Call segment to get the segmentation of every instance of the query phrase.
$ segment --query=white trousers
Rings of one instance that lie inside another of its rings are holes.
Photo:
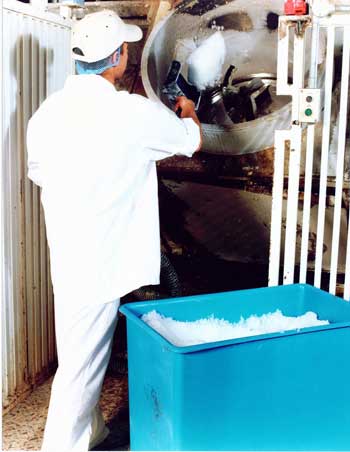
[[[46,452],[86,452],[96,439],[107,435],[107,431],[98,404],[106,369],[110,358],[112,341],[117,321],[117,315],[120,299],[111,302],[94,306],[85,306],[72,310],[67,303],[59,303],[60,299],[55,301],[55,321],[58,362],[58,368],[52,385],[50,402],[44,435],[42,450]]]

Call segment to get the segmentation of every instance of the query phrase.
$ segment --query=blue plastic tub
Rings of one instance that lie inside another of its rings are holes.
[[[350,450],[350,303],[308,285],[284,286],[196,296],[151,302],[138,302],[124,305],[120,310],[127,318],[131,444],[131,450]],[[140,316],[154,309],[164,315],[183,321],[191,321],[211,315],[233,322],[253,314],[260,315],[280,309],[285,315],[297,316],[311,310],[317,313],[319,319],[329,320],[331,325],[291,331],[185,347],[178,347],[171,344],[141,320]]]

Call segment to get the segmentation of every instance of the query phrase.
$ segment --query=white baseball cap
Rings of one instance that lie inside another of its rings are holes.
[[[90,63],[98,61],[109,56],[125,42],[135,42],[141,40],[143,34],[141,28],[135,25],[126,24],[114,11],[108,10],[103,10],[98,12],[86,15],[83,19],[75,23],[72,30],[72,38],[71,42],[72,54],[73,59]]]

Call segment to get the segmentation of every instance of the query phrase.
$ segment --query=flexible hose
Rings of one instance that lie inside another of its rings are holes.
[[[161,291],[164,292],[171,297],[176,297],[181,296],[182,293],[180,280],[176,271],[166,254],[161,253],[161,268],[160,279]],[[137,299],[142,300],[152,300],[156,299],[161,298],[161,294],[152,290],[150,290],[146,287],[141,287],[133,292],[133,294]]]

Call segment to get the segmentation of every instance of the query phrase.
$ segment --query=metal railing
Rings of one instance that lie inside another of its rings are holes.
[[[275,158],[271,226],[269,277],[269,285],[311,282],[317,287],[322,287],[335,294],[338,286],[342,288],[341,293],[346,300],[350,300],[350,246],[349,207],[343,205],[343,200],[347,193],[345,187],[349,180],[349,169],[345,162],[350,149],[346,138],[349,131],[348,116],[350,40],[350,11],[345,10],[325,17],[301,16],[281,16],[279,26],[277,94],[292,96],[292,108],[291,129],[275,132]],[[334,71],[335,49],[341,62],[340,81],[340,102],[338,106],[334,101],[334,89],[335,75]],[[336,136],[336,167],[335,176],[330,178],[329,163],[331,132]],[[310,255],[310,243],[311,204],[317,204],[317,211],[313,223],[317,222],[314,252]],[[320,37],[326,37],[325,60],[320,65]],[[339,258],[346,247],[345,271],[340,271]],[[290,72],[289,56],[292,54],[293,79],[291,84],[287,81]],[[311,46],[310,62],[305,60],[305,45]],[[330,187],[332,187],[332,206],[327,205]],[[329,265],[325,266],[325,248],[328,248]],[[319,174],[315,173],[315,162],[320,159]],[[330,238],[325,246],[325,228]],[[288,167],[285,172],[286,157],[290,157]],[[317,134],[321,144],[317,148],[316,141]],[[326,269],[327,277],[321,278]],[[288,189],[284,187],[288,180]],[[299,265],[299,274],[295,273]]]

